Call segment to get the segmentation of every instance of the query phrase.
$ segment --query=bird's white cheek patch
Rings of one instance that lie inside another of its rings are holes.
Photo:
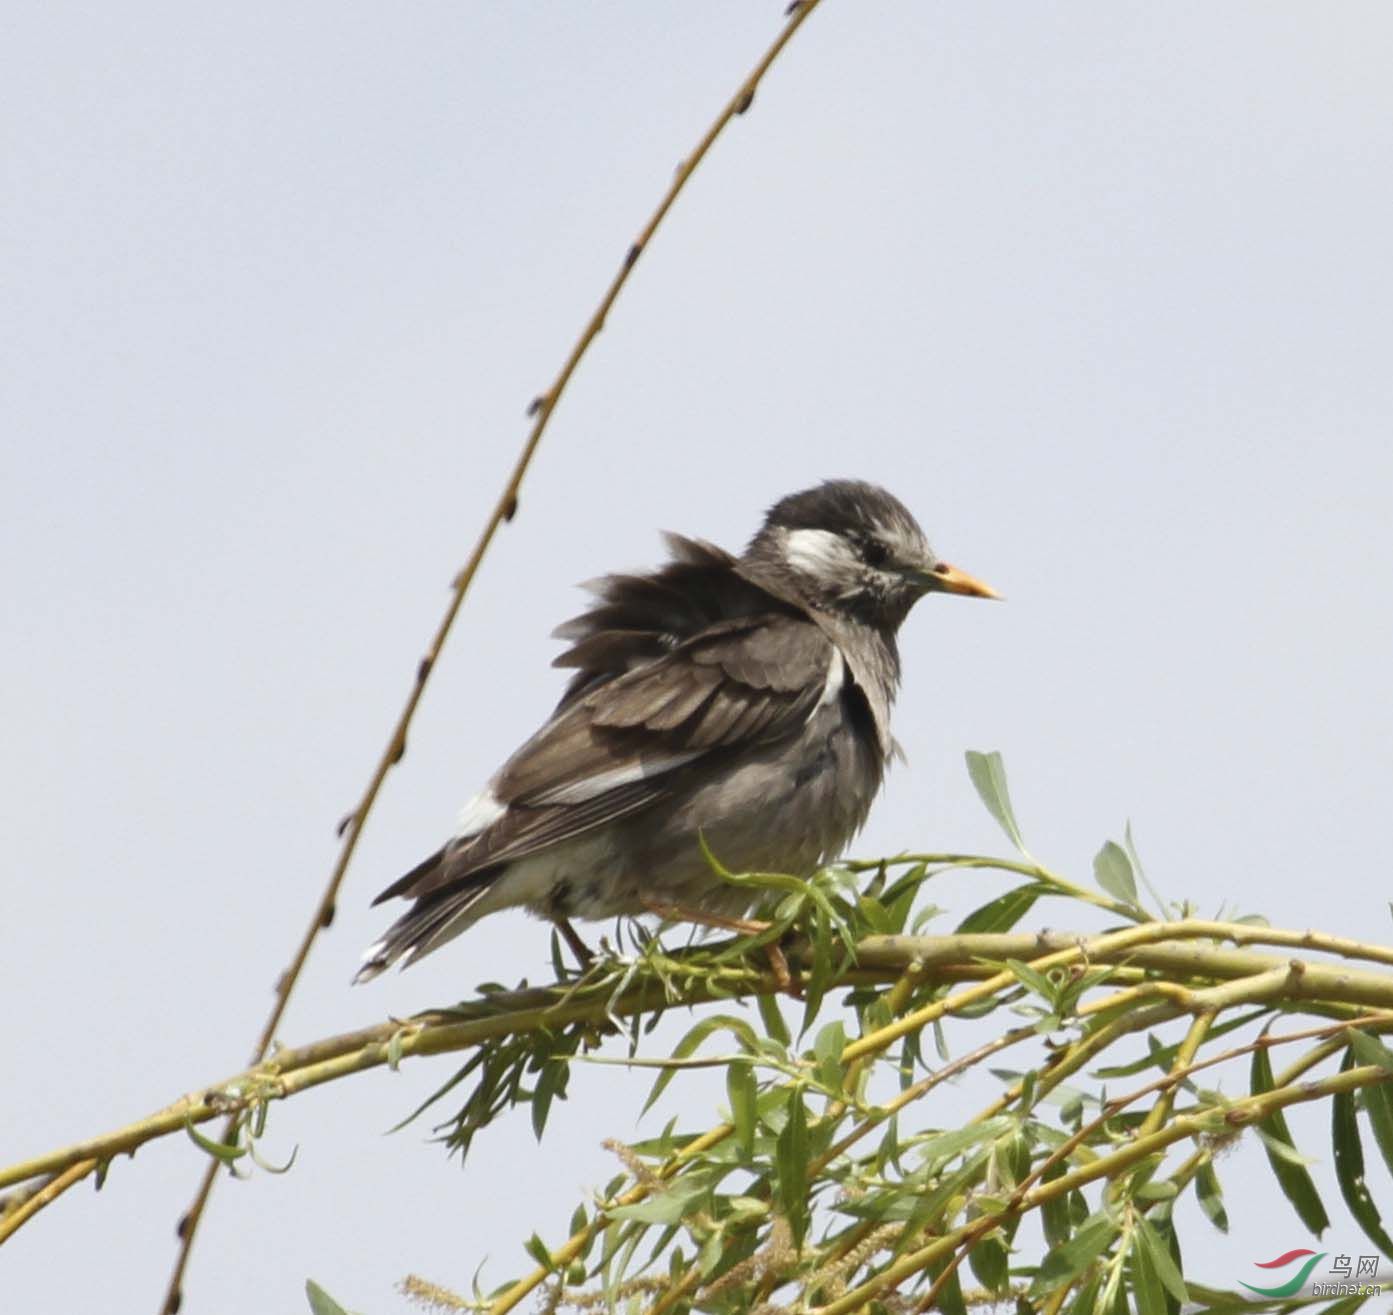
[[[455,837],[464,838],[476,835],[488,828],[506,812],[506,807],[491,792],[486,790],[477,795],[465,805],[458,816]]]
[[[789,531],[784,546],[784,557],[792,567],[807,574],[824,575],[846,565],[850,554],[845,541],[840,535],[827,530],[803,528]]]

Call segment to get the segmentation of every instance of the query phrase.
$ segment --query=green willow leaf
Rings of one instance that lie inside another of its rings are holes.
[[[847,1043],[844,1027],[840,1020],[835,1020],[821,1027],[815,1040],[813,1049],[816,1062],[817,1080],[832,1091],[840,1091],[844,1078],[844,1069],[840,1057]]]
[[[1011,804],[1004,765],[1001,754],[996,751],[987,752],[968,751],[965,756],[970,778],[979,796],[989,812],[1022,855],[1029,856]]]
[[[1020,983],[1033,993],[1039,996],[1048,1003],[1053,1004],[1057,993],[1054,986],[1043,973],[1018,960],[1008,958],[1005,962],[1005,966],[1016,978]]]
[[[1042,888],[1033,884],[1020,886],[994,899],[970,913],[956,928],[958,934],[990,934],[1010,931],[1030,910],[1042,892]]]
[[[1189,1285],[1184,1282],[1185,1264],[1179,1240],[1179,1235],[1170,1217],[1166,1216],[1168,1251],[1175,1273],[1182,1276],[1182,1284],[1188,1292]],[[1187,1305],[1174,1297],[1168,1290],[1169,1315],[1179,1315]]]
[[[229,1165],[247,1154],[247,1147],[225,1143],[209,1138],[198,1131],[190,1118],[186,1116],[185,1127],[190,1138],[203,1150],[220,1161]]]
[[[1393,1052],[1375,1037],[1358,1029],[1351,1029],[1348,1034],[1351,1048],[1362,1064],[1374,1065],[1383,1069],[1387,1072],[1393,1073]]]
[[[1146,1037],[1148,1055],[1126,1063],[1099,1067],[1091,1071],[1099,1078],[1109,1078],[1131,1076],[1153,1067],[1163,1073],[1168,1073],[1173,1066],[1181,1044],[1163,1045],[1149,1032]],[[1247,1011],[1211,1028],[1207,1034],[1207,1039],[1211,1041],[1230,1032],[1241,1028],[1271,1012],[1266,1005],[1250,1011]]]
[[[954,1271],[938,1295],[936,1310],[942,1315],[968,1315],[957,1271]],[[931,1282],[937,1282],[948,1262],[946,1258],[936,1262],[928,1267],[928,1276]]]
[[[534,1087],[531,1105],[531,1120],[535,1138],[540,1142],[543,1136],[549,1110],[556,1095],[565,1086],[568,1076],[567,1067],[564,1062],[554,1061],[543,1066]]]
[[[281,1165],[277,1165],[265,1159],[258,1153],[254,1142],[248,1146],[249,1154],[256,1165],[267,1172],[277,1176],[287,1173],[292,1169],[298,1156],[299,1144],[297,1143],[292,1149],[287,1161]]]
[[[321,1287],[312,1280],[306,1280],[306,1294],[313,1315],[348,1315],[347,1311]]]
[[[1072,1231],[1068,1198],[1066,1194],[1052,1197],[1041,1206],[1041,1217],[1045,1239],[1050,1249],[1056,1249],[1066,1243]],[[1046,1184],[1062,1176],[1066,1171],[1066,1164],[1057,1161],[1043,1177],[1042,1182]]]
[[[1279,1143],[1296,1156],[1295,1148],[1282,1111],[1278,1108],[1256,1126],[1266,1136],[1262,1138],[1269,1162],[1280,1186],[1308,1231],[1319,1237],[1329,1226],[1329,1218],[1311,1177],[1303,1165],[1291,1161],[1273,1147],[1274,1142]],[[1261,1095],[1273,1089],[1273,1076],[1267,1047],[1260,1047],[1253,1052],[1250,1069],[1250,1090],[1253,1095]]]
[[[1100,1292],[1101,1279],[1095,1278],[1080,1288],[1075,1295],[1068,1308],[1068,1315],[1095,1315]]]
[[[757,1090],[753,1067],[749,1063],[733,1062],[726,1066],[727,1093],[730,1106],[736,1142],[747,1156],[753,1151],[755,1134]]]
[[[1205,1162],[1196,1173],[1195,1183],[1197,1197],[1202,1210],[1214,1226],[1222,1232],[1228,1233],[1229,1223],[1223,1200],[1222,1188],[1212,1162]]]
[[[809,1222],[807,1171],[809,1158],[806,1113],[800,1088],[794,1087],[789,1094],[786,1121],[776,1143],[777,1197],[781,1209],[793,1232],[795,1247],[800,1247]]]
[[[1014,1127],[1014,1120],[1009,1115],[998,1115],[979,1123],[971,1124],[942,1133],[920,1146],[919,1151],[925,1164],[941,1164],[946,1163],[965,1151],[982,1143],[1004,1135]]]
[[[782,1014],[778,1000],[773,995],[762,995],[757,998],[757,1006],[766,1035],[783,1046],[790,1045],[791,1035]]]
[[[711,1182],[709,1173],[673,1178],[646,1200],[629,1205],[613,1207],[606,1211],[611,1219],[669,1226],[676,1224],[692,1211],[694,1202],[708,1191]]]
[[[1182,1276],[1173,1259],[1168,1245],[1156,1228],[1143,1214],[1136,1218],[1136,1233],[1159,1280],[1171,1296],[1183,1306],[1189,1302],[1189,1296]]]
[[[549,1248],[535,1231],[524,1244],[524,1248],[530,1256],[549,1272],[554,1271],[555,1267]]]
[[[992,1236],[987,1236],[976,1242],[969,1253],[969,1265],[984,1289],[993,1294],[1000,1296],[1008,1290],[1010,1283],[1010,1265],[1008,1252],[1000,1240]]]
[[[1039,1268],[1030,1288],[1031,1295],[1037,1297],[1052,1296],[1062,1285],[1071,1283],[1111,1246],[1119,1232],[1117,1225],[1105,1214],[1095,1214],[1088,1219],[1063,1246],[1054,1249],[1047,1255]]]
[[[1351,1213],[1368,1237],[1388,1258],[1393,1259],[1393,1244],[1382,1226],[1381,1217],[1366,1183],[1364,1157],[1357,1119],[1354,1094],[1350,1092],[1337,1092],[1332,1099],[1332,1137],[1335,1171],[1342,1195]],[[1345,1052],[1340,1071],[1346,1072],[1354,1068],[1358,1061],[1352,1046]]]
[[[831,934],[824,917],[818,914],[812,937],[812,958],[807,979],[803,985],[804,1009],[799,1029],[800,1039],[816,1019],[836,968],[832,951]]]
[[[1131,1274],[1131,1282],[1137,1315],[1169,1315],[1165,1289],[1156,1271],[1148,1250],[1142,1243],[1139,1235],[1134,1235],[1128,1257]]]
[[[1134,872],[1149,892],[1158,910],[1165,916],[1167,904],[1157,889],[1148,878],[1134,841],[1130,820],[1125,824],[1123,847]]]
[[[752,1049],[757,1049],[755,1034],[747,1021],[732,1015],[715,1015],[699,1022],[685,1034],[674,1049],[671,1057],[678,1060],[690,1058],[704,1041],[717,1029],[726,1029]],[[679,1070],[675,1068],[666,1068],[660,1072],[640,1113],[646,1113],[658,1099]]]
[[[1316,1162],[1314,1157],[1303,1155],[1285,1140],[1272,1134],[1262,1127],[1257,1127],[1255,1131],[1269,1153],[1275,1156],[1289,1166],[1304,1169]]]
[[[1393,1084],[1378,1083],[1364,1089],[1363,1094],[1364,1107],[1382,1157],[1389,1170],[1393,1173]]]
[[[1111,840],[1107,840],[1093,860],[1095,878],[1100,888],[1119,901],[1133,907],[1137,907],[1137,888],[1131,861],[1124,849]]]

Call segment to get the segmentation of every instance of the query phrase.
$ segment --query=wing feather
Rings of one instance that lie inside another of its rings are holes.
[[[688,772],[797,732],[816,708],[840,653],[811,620],[778,612],[721,621],[707,627],[657,659],[602,682],[568,703],[503,766],[488,788],[505,812],[481,833],[459,837],[390,890],[420,899],[458,886],[472,886],[485,873],[649,807],[678,788]]]
[[[572,645],[554,660],[553,666],[579,669],[566,689],[558,711],[612,678],[652,662],[725,619],[752,616],[780,610],[790,615],[802,615],[738,573],[736,559],[712,544],[675,535],[665,535],[672,560],[653,573],[608,575],[588,586],[597,600],[587,612],[564,623],[552,632]]]

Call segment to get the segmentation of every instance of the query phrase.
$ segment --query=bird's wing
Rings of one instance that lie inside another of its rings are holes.
[[[656,660],[725,619],[764,614],[781,608],[775,598],[737,573],[735,558],[720,548],[702,541],[667,533],[665,539],[672,559],[652,573],[607,575],[586,586],[596,598],[589,610],[558,627],[553,634],[571,643],[552,665],[576,670],[558,707],[559,712],[604,682]]]
[[[601,683],[568,703],[504,765],[491,784],[488,807],[494,815],[487,826],[456,839],[379,896],[405,895],[419,898],[472,878],[482,879],[499,864],[521,858],[648,807],[671,792],[680,770],[705,760],[710,763],[796,732],[824,699],[837,696],[846,672],[839,649],[810,621],[779,613],[720,621],[656,659]]]

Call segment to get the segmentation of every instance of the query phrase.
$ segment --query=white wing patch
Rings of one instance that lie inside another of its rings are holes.
[[[846,679],[846,662],[839,647],[834,646],[825,682],[819,699],[809,716],[809,720],[821,709],[835,702],[841,695]]]
[[[454,839],[461,839],[471,837],[481,833],[503,816],[507,809],[494,795],[490,789],[479,793],[465,805],[458,816]]]
[[[579,804],[625,785],[648,779],[675,769],[701,756],[702,750],[692,750],[659,757],[653,757],[625,764],[537,795],[528,802],[544,804]]]

